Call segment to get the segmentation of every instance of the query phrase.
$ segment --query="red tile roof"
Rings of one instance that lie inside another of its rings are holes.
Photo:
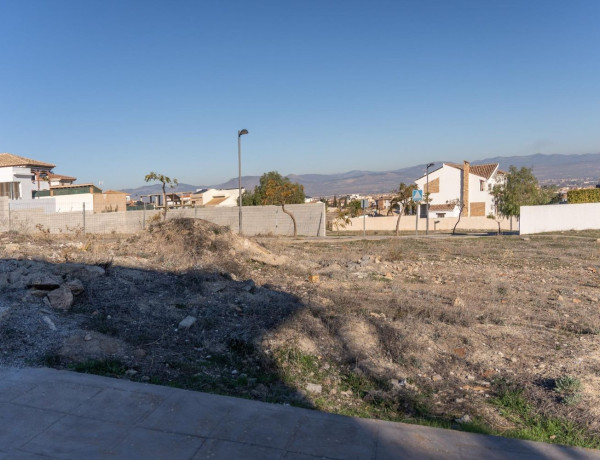
[[[499,165],[498,163],[491,163],[493,164],[471,165],[470,168],[470,174],[472,174],[489,179],[493,173]],[[450,166],[462,170],[463,170],[463,164],[448,163],[444,163]]]
[[[430,205],[429,208],[430,211],[452,211],[457,206],[454,204],[437,204],[435,205]]]
[[[25,166],[44,167],[50,169],[54,168],[56,166],[53,164],[47,163],[19,156],[9,153],[0,153],[0,167]]]

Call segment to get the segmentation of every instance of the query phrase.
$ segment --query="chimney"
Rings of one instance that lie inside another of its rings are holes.
[[[469,210],[469,184],[470,164],[468,161],[464,161],[463,167],[462,178],[462,203],[464,207],[463,210],[463,216],[467,217],[470,215]]]

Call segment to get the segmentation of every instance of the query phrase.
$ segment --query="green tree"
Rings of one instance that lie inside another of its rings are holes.
[[[504,183],[494,186],[492,193],[493,194],[497,213],[505,217],[511,218],[514,216],[520,218],[520,206],[548,204],[552,199],[550,195],[547,191],[540,188],[537,178],[533,175],[532,168],[523,167],[518,169],[514,166],[510,166],[509,170]]]
[[[145,182],[156,181],[161,182],[162,186],[163,198],[164,212],[163,216],[166,221],[167,212],[168,208],[167,204],[166,191],[166,187],[168,184],[170,188],[174,188],[178,184],[178,180],[175,178],[171,179],[170,177],[160,174],[153,172],[151,172],[145,176]]]
[[[356,199],[352,199],[346,206],[349,212],[351,217],[357,217],[361,214],[362,204],[361,206],[361,201]]]
[[[407,185],[404,183],[400,183],[398,189],[394,191],[394,197],[392,198],[388,214],[389,215],[395,207],[398,207],[398,216],[395,231],[397,237],[399,233],[400,220],[406,209],[412,202],[412,191],[417,189],[417,185]]]
[[[259,181],[259,185],[255,187],[251,194],[244,194],[242,198],[244,205],[278,205],[282,207],[282,211],[289,216],[292,220],[294,228],[294,236],[297,236],[297,225],[296,220],[292,213],[285,209],[285,204],[300,204],[305,202],[305,195],[303,185],[296,183],[292,183],[289,178],[284,177],[276,171],[270,171],[262,175]]]
[[[259,180],[259,185],[254,188],[253,192],[244,194],[242,198],[243,205],[248,206],[258,206],[268,204],[280,204],[275,200],[276,196],[267,197],[266,194],[269,184],[272,186],[282,186],[289,183],[295,186],[292,196],[287,199],[286,204],[297,204],[305,202],[305,197],[304,188],[300,184],[294,183],[292,184],[289,178],[284,177],[276,171],[269,171],[271,172],[264,173]]]

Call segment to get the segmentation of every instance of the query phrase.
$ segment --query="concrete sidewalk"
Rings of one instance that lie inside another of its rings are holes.
[[[138,383],[129,381],[49,369],[35,368],[31,369],[0,369],[0,459],[60,458],[195,459],[300,459],[330,458],[334,459],[455,458],[515,459],[546,458],[567,459],[600,458],[600,452],[581,449],[395,423],[338,416],[309,410]]]

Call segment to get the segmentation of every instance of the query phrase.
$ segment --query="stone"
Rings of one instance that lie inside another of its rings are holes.
[[[467,414],[464,415],[458,419],[454,420],[458,423],[461,424],[469,423],[472,421],[471,417]]]
[[[254,291],[256,288],[256,286],[253,280],[249,280],[245,282],[244,282],[241,288],[243,291],[248,292],[254,292]]]
[[[192,316],[187,316],[182,320],[181,320],[178,326],[179,329],[183,329],[186,330],[190,329],[193,324],[197,321],[197,318]]]
[[[74,295],[79,295],[84,292],[84,286],[82,282],[78,279],[75,279],[65,282],[65,286],[69,288]]]
[[[34,275],[29,278],[29,282],[27,283],[27,287],[39,290],[52,290],[56,289],[60,287],[62,283],[62,279],[56,276],[49,274],[40,274],[38,275]]]
[[[456,297],[453,302],[453,306],[456,307],[464,307],[465,305],[464,301],[459,297]]]
[[[125,373],[126,376],[132,377],[138,374],[138,373],[139,372],[134,369],[128,369]]]
[[[436,382],[443,380],[442,376],[438,374],[434,374],[432,377],[432,379],[435,383]]]
[[[84,340],[87,341],[88,341],[92,340],[92,336],[91,334],[87,334],[84,336]]]
[[[558,302],[562,302],[564,301],[564,297],[562,295],[558,295],[557,300]]]
[[[309,282],[314,283],[319,283],[320,279],[318,274],[314,274],[309,276]]]
[[[386,272],[384,276],[382,277],[385,279],[389,280],[393,280],[393,276],[391,272]]]
[[[468,350],[464,347],[458,347],[460,348],[455,348],[453,351],[455,355],[461,358],[462,358],[466,357],[467,351]]]
[[[577,298],[573,298],[572,302],[575,304],[577,304],[581,303],[581,300]]]
[[[49,292],[47,298],[52,308],[60,310],[68,310],[72,307],[73,301],[73,295],[70,289],[64,285],[59,288]]]
[[[55,331],[57,330],[57,328],[53,321],[47,316],[45,314],[42,318],[45,324],[46,323],[50,330]]]
[[[308,393],[315,394],[321,394],[322,390],[322,385],[319,384],[309,383],[306,386],[306,390]]]

